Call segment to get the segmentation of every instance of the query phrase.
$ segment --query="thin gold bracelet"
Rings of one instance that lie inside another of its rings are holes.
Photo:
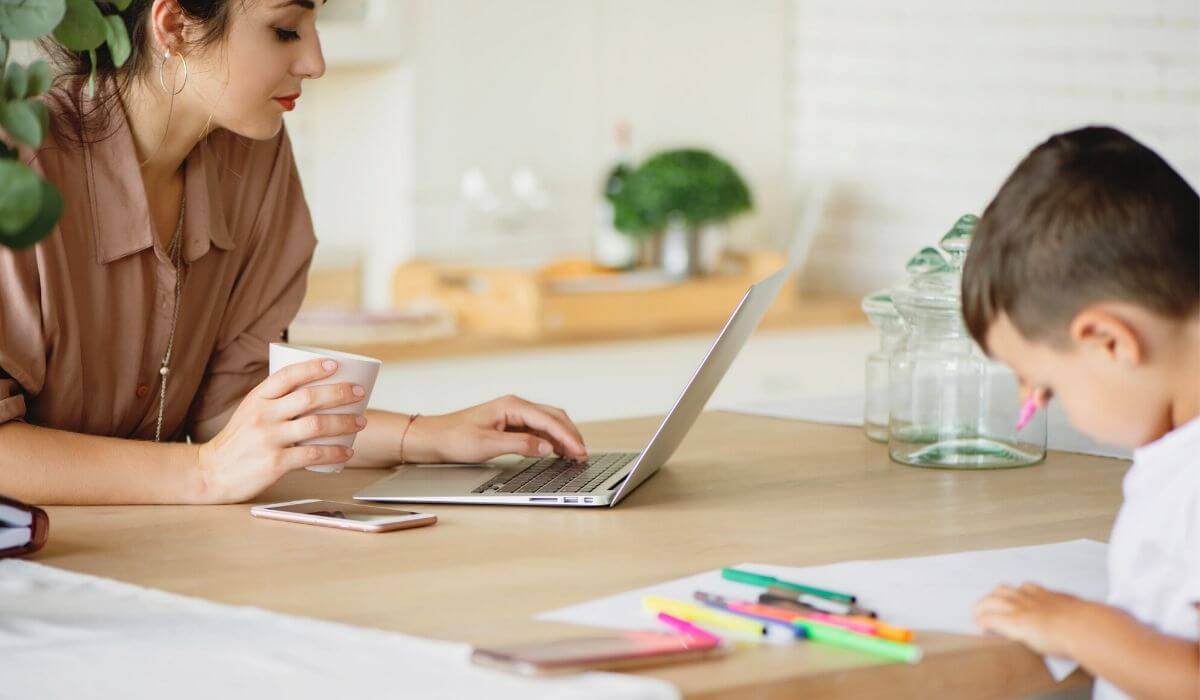
[[[413,414],[410,418],[402,435],[400,443],[400,464],[402,465],[407,464],[405,457],[405,451],[404,449],[407,436],[413,424],[420,416],[420,414]]]

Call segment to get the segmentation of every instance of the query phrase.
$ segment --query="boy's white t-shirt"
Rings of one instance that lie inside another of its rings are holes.
[[[1142,622],[1168,635],[1190,639],[1200,638],[1200,617],[1192,603],[1200,600],[1200,417],[1133,452],[1133,464],[1123,481],[1124,501],[1113,528],[1108,549],[1109,603],[1126,611]],[[1099,700],[1109,700],[1128,697],[1103,679],[1097,679],[1093,698]]]

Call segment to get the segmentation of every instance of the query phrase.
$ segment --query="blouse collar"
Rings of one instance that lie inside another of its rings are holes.
[[[106,264],[154,247],[154,233],[136,151],[123,107],[118,106],[112,112],[114,123],[109,137],[85,145],[87,177],[97,256],[100,263]],[[190,264],[206,254],[212,245],[225,251],[235,247],[222,209],[219,184],[220,163],[206,138],[198,144],[186,158],[184,191],[186,203],[183,228],[185,258]]]

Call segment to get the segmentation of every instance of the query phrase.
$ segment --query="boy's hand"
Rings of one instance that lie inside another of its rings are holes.
[[[1017,588],[1001,585],[976,604],[974,612],[976,622],[983,629],[1020,642],[1041,654],[1055,656],[1069,656],[1068,643],[1073,629],[1078,629],[1076,624],[1095,605],[1071,595],[1047,590],[1034,584],[1027,583]]]

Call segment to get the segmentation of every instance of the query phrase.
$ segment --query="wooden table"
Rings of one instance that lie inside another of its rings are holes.
[[[1045,464],[1025,469],[976,473],[914,469],[889,462],[884,446],[866,441],[860,430],[724,413],[704,414],[672,462],[615,509],[570,509],[519,507],[430,507],[442,520],[434,527],[377,536],[250,518],[246,505],[207,507],[51,507],[51,543],[35,558],[42,563],[212,600],[477,644],[588,633],[584,628],[533,621],[538,612],[738,562],[757,561],[786,565],[810,565],[864,558],[887,558],[1034,544],[1084,537],[1106,539],[1120,500],[1120,480],[1128,465],[1123,461],[1054,453]],[[917,636],[927,655],[919,665],[883,664],[859,654],[818,645],[740,649],[726,659],[645,672],[672,682],[693,698],[854,697],[1006,698],[1049,690],[1054,684],[1039,657],[1008,641],[923,632]],[[351,470],[340,475],[292,474],[261,496],[260,503],[313,497],[343,499],[385,473],[379,470]],[[592,446],[636,446],[650,434],[657,420],[637,419],[584,426]],[[1065,683],[1082,687],[1089,679],[1078,672]]]

